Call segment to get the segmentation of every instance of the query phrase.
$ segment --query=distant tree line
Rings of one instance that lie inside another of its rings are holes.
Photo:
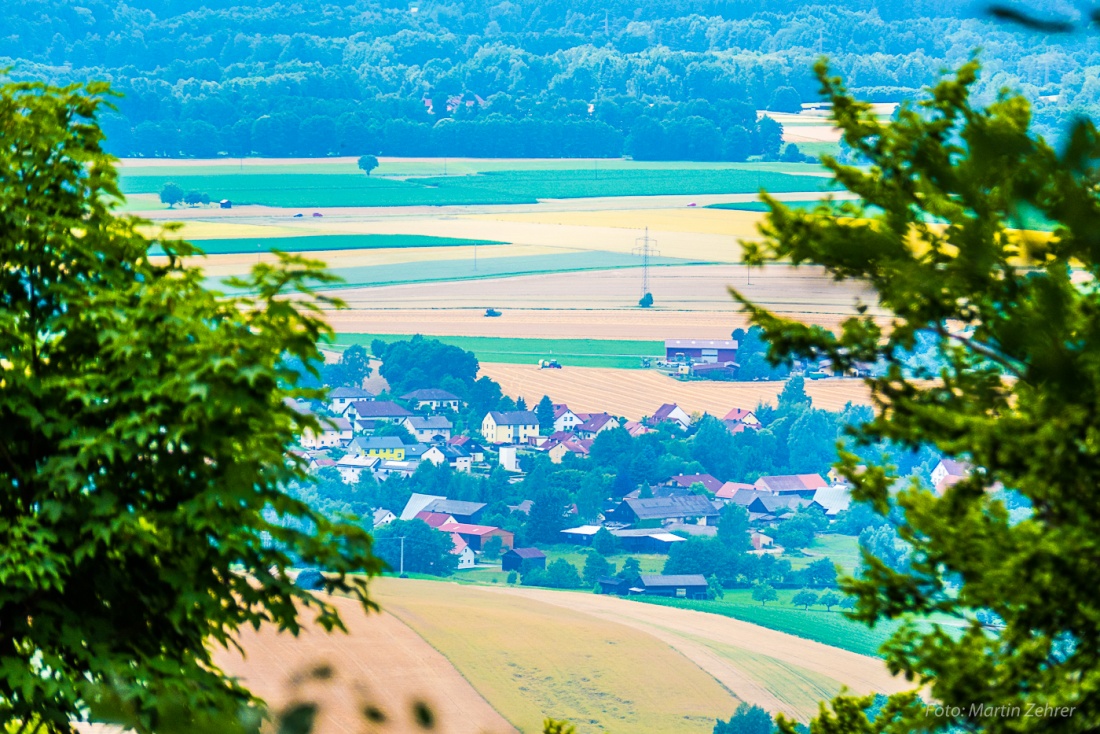
[[[871,0],[805,5],[794,0],[739,0],[616,2],[583,8],[560,0],[474,0],[417,7],[380,0],[277,2],[206,0],[198,5],[177,0],[85,0],[79,4],[13,0],[0,5],[0,26],[20,30],[4,39],[0,65],[14,64],[14,76],[70,80],[107,77],[125,96],[104,120],[110,151],[119,155],[208,157],[218,155],[617,156],[627,153],[643,159],[743,160],[747,156],[779,157],[775,123],[756,120],[756,111],[790,112],[817,98],[817,83],[809,72],[811,59],[827,53],[858,95],[883,102],[911,97],[941,69],[980,45],[997,66],[980,91],[990,97],[1003,85],[1019,86],[1035,105],[1041,126],[1075,111],[1096,109],[1100,97],[1100,50],[1086,39],[1070,39],[1052,51],[1015,30],[963,15],[957,3],[933,0],[902,4]]]

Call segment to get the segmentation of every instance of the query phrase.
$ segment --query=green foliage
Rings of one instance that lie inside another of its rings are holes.
[[[242,237],[205,239],[195,243],[206,255],[271,252],[275,251],[301,253],[340,250],[365,250],[473,246],[491,246],[508,244],[500,241],[401,234],[323,234],[317,235],[278,237]],[[163,254],[161,250],[155,249],[150,254]]]
[[[770,714],[764,709],[758,706],[745,703],[741,703],[728,721],[717,720],[712,734],[773,734],[775,727]]]
[[[801,590],[794,595],[791,600],[791,603],[796,606],[800,606],[806,609],[818,603],[819,599],[818,595],[808,590]]]
[[[776,542],[788,551],[792,551],[804,549],[812,543],[815,531],[815,527],[812,519],[802,513],[797,513],[788,519],[780,520],[778,525],[772,534]]]
[[[626,581],[628,585],[632,587],[637,586],[640,582],[641,569],[638,559],[634,557],[629,557],[624,561],[622,569],[618,572],[617,577]]]
[[[752,599],[759,602],[763,605],[770,601],[774,601],[778,599],[778,595],[775,588],[769,583],[762,581],[757,581],[752,588]]]
[[[600,578],[609,577],[613,576],[615,572],[615,566],[596,551],[590,550],[586,555],[583,571],[583,580],[586,586],[594,586]]]
[[[965,458],[976,470],[938,496],[914,481],[891,493],[897,474],[888,462],[876,461],[859,470],[857,457],[845,453],[842,470],[854,486],[853,495],[885,516],[896,502],[897,536],[911,548],[903,568],[866,554],[863,575],[843,585],[858,597],[853,617],[868,624],[898,619],[901,626],[885,649],[888,663],[943,705],[945,714],[929,720],[921,706],[900,711],[889,732],[952,727],[966,730],[1029,732],[1059,727],[1081,731],[1100,726],[1100,680],[1092,651],[1100,630],[1087,590],[1096,587],[1100,516],[1088,490],[1100,479],[1094,448],[1100,390],[1096,234],[1100,211],[1094,183],[1100,136],[1088,120],[1075,125],[1061,154],[1028,132],[1032,114],[1025,99],[1005,93],[983,110],[970,102],[979,64],[970,62],[932,88],[925,102],[901,108],[894,123],[883,125],[820,64],[818,73],[848,147],[869,166],[858,168],[827,162],[839,182],[882,212],[851,219],[788,210],[773,201],[763,243],[746,243],[749,261],[780,260],[820,266],[837,278],[855,280],[874,291],[873,302],[890,315],[887,332],[865,311],[847,320],[838,333],[786,321],[746,304],[780,354],[826,356],[844,370],[855,361],[883,364],[883,375],[869,379],[878,409],[873,420],[854,430],[865,441],[888,440],[911,448],[930,443],[947,456]],[[934,334],[941,379],[931,383],[915,382],[905,367],[920,334]],[[828,722],[839,718],[854,731],[868,731],[851,699],[835,701],[815,722],[818,731],[841,730]],[[1004,500],[986,489],[997,482],[1014,490],[1036,509],[1011,519]],[[1056,223],[1051,237],[1010,231],[1025,211]],[[922,628],[919,620],[934,611],[969,621],[955,634]],[[1029,702],[1076,707],[1071,720],[1023,716]],[[976,618],[985,609],[1000,617],[1005,626],[987,629]],[[884,710],[874,728],[886,725]]]
[[[536,406],[535,412],[538,418],[540,432],[544,435],[548,435],[554,432],[554,410],[552,402],[548,396],[544,395]]]
[[[748,551],[751,547],[751,542],[748,512],[744,507],[731,503],[724,506],[719,513],[719,522],[717,532],[717,538],[730,550],[741,552]]]
[[[547,718],[544,722],[543,734],[576,734],[576,730],[574,726],[564,721],[559,721]]]
[[[184,200],[184,194],[183,190],[179,185],[172,182],[169,182],[164,184],[160,191],[159,196],[161,202],[168,205],[170,208]]]
[[[619,540],[605,527],[601,527],[594,535],[592,541],[592,548],[599,554],[604,556],[616,554],[619,550]]]
[[[375,531],[374,536],[378,556],[383,559],[394,573],[400,572],[402,555],[402,537],[404,546],[404,572],[428,574],[438,576],[450,576],[457,568],[458,558],[452,551],[454,547],[451,535],[433,529],[421,520],[396,520]]]
[[[194,250],[184,242],[158,242],[172,257],[155,265],[147,258],[152,244],[139,232],[140,221],[114,215],[118,180],[95,120],[107,89],[99,83],[58,89],[36,84],[0,84],[0,126],[8,143],[0,147],[0,168],[10,185],[0,189],[0,257],[5,265],[0,291],[0,475],[4,496],[0,533],[0,670],[0,720],[38,721],[44,731],[63,732],[88,709],[114,718],[147,733],[168,707],[184,711],[196,721],[240,711],[255,703],[246,689],[213,666],[212,649],[229,645],[239,629],[268,622],[295,633],[307,608],[327,630],[343,626],[332,604],[294,586],[286,571],[298,563],[326,570],[326,589],[350,594],[368,606],[364,576],[380,571],[368,535],[356,527],[330,521],[283,490],[307,477],[286,452],[304,427],[319,427],[284,404],[287,398],[321,396],[294,386],[298,376],[281,365],[285,354],[307,363],[318,360],[317,340],[329,334],[309,285],[328,280],[318,263],[289,256],[256,267],[243,283],[253,295],[230,299],[206,290],[202,270],[182,264]]]
[[[831,607],[838,605],[841,601],[841,597],[832,592],[827,592],[818,597],[818,603],[826,607],[826,611],[831,611]]]
[[[522,574],[521,583],[526,586],[541,586],[562,589],[576,589],[582,587],[583,581],[575,566],[564,559],[560,558],[549,564],[545,570],[534,568],[525,569]]]
[[[373,155],[364,155],[358,158],[357,164],[358,168],[363,171],[369,176],[372,171],[378,167],[379,163],[377,158]]]
[[[508,584],[513,585],[517,582],[518,574],[514,571],[510,571],[507,576],[506,580]]]
[[[639,307],[644,308],[649,308],[653,306],[654,300],[652,293],[646,292],[638,302]]]
[[[724,596],[724,588],[716,575],[712,574],[707,579],[708,584],[707,595],[708,599],[713,600],[722,599]]]
[[[503,541],[500,536],[494,535],[486,540],[482,545],[481,550],[481,554],[484,559],[491,560],[495,560],[500,558],[503,548]]]

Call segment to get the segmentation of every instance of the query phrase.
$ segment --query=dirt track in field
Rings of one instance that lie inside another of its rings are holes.
[[[541,369],[533,365],[487,363],[481,365],[481,373],[500,383],[505,394],[514,397],[522,396],[531,405],[547,394],[555,403],[566,403],[576,412],[607,412],[634,420],[652,415],[662,403],[675,403],[689,413],[707,413],[721,417],[734,408],[753,409],[760,401],[774,404],[784,382],[681,382],[654,370],[633,370],[566,366],[561,369]],[[863,381],[855,379],[806,380],[806,387],[815,407],[835,411],[843,409],[847,402],[870,404],[870,394]]]
[[[299,701],[315,701],[321,706],[315,734],[358,734],[368,731],[383,731],[387,733],[424,732],[414,722],[411,706],[415,701],[424,700],[438,717],[435,731],[456,734],[515,732],[514,728],[484,700],[450,662],[402,622],[388,613],[366,615],[358,604],[349,599],[331,597],[348,627],[349,634],[327,633],[315,625],[308,625],[299,637],[278,633],[270,627],[243,633],[240,641],[248,656],[242,659],[238,654],[219,650],[215,660],[228,673],[235,676],[276,710]],[[390,722],[383,730],[365,726],[361,711],[369,702],[385,711]],[[310,679],[309,672],[322,664],[331,666],[335,674],[328,680]]]
[[[728,338],[732,330],[748,323],[727,290],[732,285],[761,305],[787,317],[832,328],[853,312],[857,298],[873,303],[873,295],[853,283],[836,283],[817,269],[777,265],[754,271],[748,284],[748,272],[743,266],[694,266],[650,268],[650,289],[657,303],[653,309],[638,309],[642,273],[637,269],[560,273],[491,279],[340,289],[335,293],[349,305],[348,310],[329,313],[329,321],[338,332],[520,337],[609,339]],[[484,311],[491,306],[503,312],[499,318],[484,318]]]

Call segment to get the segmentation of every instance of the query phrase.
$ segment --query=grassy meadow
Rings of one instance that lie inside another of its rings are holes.
[[[473,246],[505,245],[509,243],[497,241],[397,234],[338,234],[334,235],[323,235],[194,239],[190,241],[209,255],[266,252],[277,250],[290,253],[317,252],[340,250],[362,250]],[[161,248],[155,246],[150,254],[163,254]]]
[[[642,357],[663,356],[664,344],[658,341],[513,338],[491,337],[435,336],[430,335],[430,325],[426,325],[426,336],[474,353],[481,363],[535,364],[541,359],[555,358],[563,365],[631,369],[640,367]],[[358,344],[369,347],[374,338],[389,342],[411,338],[412,335],[384,334],[336,334],[335,347]]]

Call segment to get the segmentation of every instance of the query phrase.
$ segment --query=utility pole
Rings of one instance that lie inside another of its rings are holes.
[[[406,536],[400,536],[401,545],[400,546],[400,571],[399,576],[404,577],[405,576],[404,567],[404,552],[405,540]]]
[[[649,291],[649,264],[651,256],[656,257],[661,253],[651,245],[656,245],[656,240],[651,239],[648,234],[648,227],[646,227],[644,237],[636,239],[637,246],[632,250],[633,254],[642,256],[643,260],[643,264],[642,299]]]

